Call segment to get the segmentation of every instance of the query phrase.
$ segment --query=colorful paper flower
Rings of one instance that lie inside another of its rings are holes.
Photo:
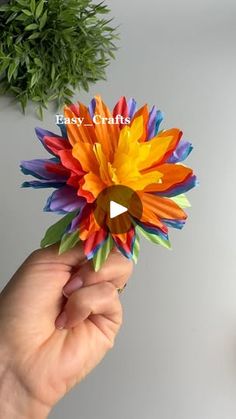
[[[115,245],[127,258],[132,258],[136,263],[139,251],[139,233],[156,244],[170,247],[167,227],[182,228],[186,220],[187,216],[183,208],[191,206],[184,193],[196,185],[197,181],[192,169],[182,164],[192,149],[192,144],[182,138],[182,132],[176,128],[160,131],[159,127],[164,115],[154,106],[149,112],[147,104],[138,110],[134,98],[127,101],[123,96],[111,112],[98,95],[91,102],[88,108],[81,103],[64,107],[64,116],[58,119],[61,136],[40,128],[36,128],[36,134],[48,152],[53,156],[49,159],[38,159],[20,162],[23,174],[35,176],[36,180],[24,182],[22,187],[45,188],[51,187],[56,189],[48,199],[44,210],[64,214],[63,218],[48,229],[41,243],[42,248],[60,241],[59,253],[61,253],[71,248],[81,241],[87,258],[93,259],[95,271],[99,269]],[[100,193],[108,187],[122,185],[134,191],[142,202],[142,213],[139,219],[127,211],[127,216],[131,222],[129,230],[121,233],[112,233],[105,218],[102,225],[98,223],[95,214],[97,199]]]

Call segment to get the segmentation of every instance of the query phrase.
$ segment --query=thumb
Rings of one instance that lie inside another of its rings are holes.
[[[113,339],[116,334],[117,333],[122,322],[122,309],[118,293],[116,288],[111,282],[102,282],[81,288],[70,296],[62,312],[57,318],[55,324],[58,329],[77,327],[77,326],[87,319],[90,318],[108,338],[109,340]]]

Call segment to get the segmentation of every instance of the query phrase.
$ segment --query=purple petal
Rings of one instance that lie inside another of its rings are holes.
[[[63,181],[66,182],[67,178],[66,176],[59,173],[55,173],[46,169],[46,166],[48,163],[57,165],[57,161],[56,163],[53,159],[32,159],[34,160],[24,161],[26,160],[21,161],[20,167],[22,172],[27,175],[31,175],[39,179],[52,180],[63,182]]]
[[[148,127],[148,134],[147,141],[155,136],[156,124],[156,120],[157,110],[156,106],[153,106],[149,114]]]
[[[79,228],[80,224],[82,219],[86,218],[86,216],[90,213],[91,207],[92,206],[85,201],[84,202],[81,206],[80,211],[80,212],[72,221],[69,232],[73,232]]]
[[[137,109],[137,104],[134,98],[131,98],[128,102],[128,115],[130,118],[131,119],[132,119]]]
[[[168,163],[175,163],[180,162],[186,159],[190,153],[192,151],[193,147],[191,143],[183,139],[181,139],[176,149],[170,157],[168,161]]]
[[[84,198],[80,198],[77,194],[75,189],[69,186],[65,186],[57,190],[48,198],[44,211],[59,212],[66,212],[64,213],[70,212],[81,209],[86,201]]]
[[[96,105],[96,101],[95,98],[93,98],[90,103],[88,109],[91,117],[93,120]]]

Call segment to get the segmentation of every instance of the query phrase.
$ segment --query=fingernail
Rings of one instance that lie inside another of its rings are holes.
[[[79,289],[83,286],[83,282],[80,276],[75,276],[64,286],[63,291],[64,296],[67,297],[75,291]]]
[[[67,320],[67,316],[65,311],[64,311],[60,313],[55,322],[55,324],[56,328],[61,330],[62,329],[65,327]]]

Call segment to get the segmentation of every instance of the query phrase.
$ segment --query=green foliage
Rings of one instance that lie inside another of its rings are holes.
[[[111,235],[109,234],[108,238],[105,241],[95,254],[93,257],[93,264],[95,272],[97,272],[102,266],[108,257],[114,245],[113,240]]]
[[[110,26],[110,20],[105,17],[110,10],[103,3],[93,4],[91,0],[11,0],[6,4],[0,6],[0,94],[12,93],[20,103],[24,113],[29,99],[38,105],[37,114],[42,118],[43,108],[47,108],[48,102],[55,101],[58,107],[70,103],[73,95],[73,89],[83,89],[88,91],[89,84],[105,78],[105,69],[114,55],[116,48],[114,41],[117,37],[116,30]]]
[[[62,238],[61,241],[59,249],[59,254],[61,254],[73,248],[80,240],[79,236],[78,231],[76,231],[72,233],[65,233]]]
[[[77,214],[76,210],[75,212],[69,213],[57,222],[51,226],[50,226],[46,232],[44,237],[41,242],[41,247],[44,248],[48,246],[59,242],[62,238],[64,234],[66,229]]]

